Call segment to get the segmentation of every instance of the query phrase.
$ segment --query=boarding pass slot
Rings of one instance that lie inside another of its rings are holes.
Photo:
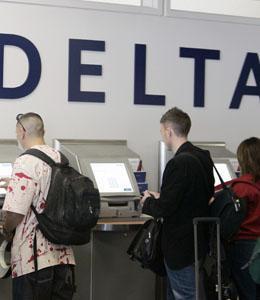
[[[125,202],[108,202],[108,206],[111,207],[128,207],[129,206],[129,202],[127,201]]]

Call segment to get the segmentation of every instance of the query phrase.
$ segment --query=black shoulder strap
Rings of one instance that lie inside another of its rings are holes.
[[[26,154],[34,156],[40,159],[46,163],[51,167],[57,164],[56,163],[51,157],[50,157],[42,151],[37,149],[31,148],[21,154],[20,156],[26,155]],[[69,162],[65,155],[60,152],[61,158],[61,164],[68,165],[69,163]],[[36,209],[32,203],[31,206],[30,206],[37,218],[38,213]],[[36,263],[36,268],[37,266],[37,260]]]
[[[192,154],[193,153],[188,152],[184,152],[179,154],[180,155],[186,156],[184,155],[194,158],[198,163],[198,164],[200,167],[202,171],[203,180],[206,188],[209,193],[210,193],[210,190],[208,184],[207,176],[203,166],[199,158]]]
[[[221,183],[223,189],[228,189],[228,188],[220,174],[215,165],[214,163],[213,166],[218,176]]]
[[[59,152],[61,157],[61,164],[64,165],[69,165],[69,161],[65,155],[61,152]]]
[[[42,151],[37,149],[31,148],[30,148],[20,155],[20,156],[28,154],[36,157],[40,159],[46,163],[50,166],[52,167],[52,166],[56,165],[56,162],[49,156]],[[69,164],[68,160],[65,156],[65,155],[60,152],[61,158],[61,164],[65,164],[63,165]]]
[[[212,166],[216,172],[218,177],[219,177],[219,179],[221,183],[223,189],[228,189],[228,187],[221,176],[214,163],[213,162]],[[203,167],[199,159],[200,158],[198,158],[194,155],[189,152],[184,152],[183,154],[185,155],[186,153],[186,155],[194,157],[200,164],[202,168],[204,177],[205,180],[207,178]]]

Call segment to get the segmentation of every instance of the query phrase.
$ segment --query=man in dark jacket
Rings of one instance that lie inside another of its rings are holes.
[[[145,191],[141,202],[143,213],[151,215],[157,218],[163,218],[162,245],[166,268],[172,294],[174,298],[169,295],[167,299],[184,300],[188,300],[195,299],[194,245],[193,222],[193,217],[203,217],[209,215],[208,207],[208,203],[214,192],[214,187],[213,164],[209,152],[196,147],[189,142],[187,138],[191,125],[191,120],[187,113],[175,107],[166,112],[162,117],[160,122],[162,139],[170,150],[174,152],[175,156],[168,162],[164,171],[161,189],[160,193]],[[207,231],[204,225],[198,227],[199,251],[199,257],[202,261],[206,253],[208,242]]]

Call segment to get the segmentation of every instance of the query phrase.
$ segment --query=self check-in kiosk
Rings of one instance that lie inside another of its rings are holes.
[[[137,184],[133,172],[127,159],[118,157],[113,158],[99,158],[83,159],[82,165],[86,171],[86,173],[93,181],[95,185],[99,190],[101,197],[101,217],[132,217],[141,215],[136,208],[137,207],[136,202],[140,199]]]
[[[238,161],[235,154],[226,148],[226,144],[223,142],[194,142],[194,145],[199,147],[210,152],[213,161],[215,166],[219,172],[224,181],[228,181],[232,179],[237,177],[239,174],[238,165]],[[215,186],[216,186],[221,183],[214,169]]]
[[[127,147],[126,141],[90,140],[55,140],[55,148],[60,150],[68,157],[70,164],[74,167],[81,173],[91,178],[95,185],[99,190],[101,197],[101,210],[100,217],[134,217],[140,215],[140,211],[137,210],[137,202],[140,198],[139,195],[139,191],[133,171],[132,165],[136,165],[136,162],[140,159],[138,155]]]
[[[89,244],[74,248],[77,265],[76,274],[77,292],[73,299],[78,300],[99,300],[103,299],[110,300],[118,299],[155,300],[159,299],[156,295],[156,283],[155,276],[151,271],[142,269],[138,264],[131,261],[126,253],[128,247],[141,224],[145,222],[147,218],[140,216],[140,211],[136,210],[137,202],[140,199],[137,184],[133,172],[137,167],[140,157],[135,152],[128,148],[126,141],[110,140],[72,140],[56,139],[54,142],[54,147],[62,152],[69,160],[71,165],[81,173],[89,177],[93,180],[94,184],[99,190],[101,197],[101,213],[97,226],[93,229]]]

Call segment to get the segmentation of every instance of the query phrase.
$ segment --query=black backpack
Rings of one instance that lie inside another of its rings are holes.
[[[52,169],[50,185],[46,201],[46,206],[42,213],[38,213],[33,205],[30,205],[38,221],[38,227],[46,238],[51,242],[55,244],[70,245],[82,245],[88,243],[90,239],[90,234],[91,228],[95,226],[99,217],[100,205],[100,197],[99,192],[94,186],[92,181],[87,177],[81,174],[71,167],[67,158],[61,152],[61,163],[57,163],[43,152],[37,149],[29,149],[21,155],[28,154],[37,157],[49,165]]]

